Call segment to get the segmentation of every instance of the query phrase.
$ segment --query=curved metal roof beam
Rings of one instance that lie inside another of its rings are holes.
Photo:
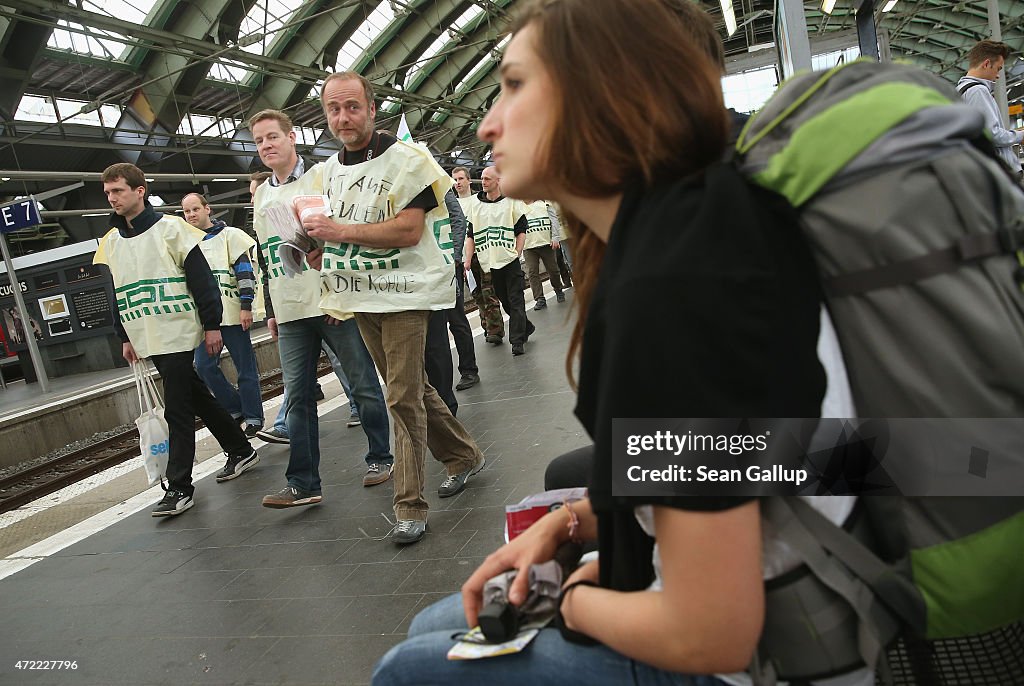
[[[418,60],[439,34],[443,31],[445,26],[459,17],[471,3],[466,0],[438,0],[409,18],[401,30],[401,39],[384,44],[374,55],[372,62],[363,72],[364,76],[375,83],[383,82],[402,85],[404,90],[404,71]]]
[[[300,19],[305,18],[306,24],[294,32],[280,37],[274,48],[277,58],[288,63],[310,66],[322,71],[335,64],[324,64],[332,53],[337,61],[337,52],[364,20],[364,4],[360,1],[343,3],[326,12],[319,12],[322,1],[316,0],[300,8],[295,16]],[[249,115],[266,108],[289,110],[309,99],[315,83],[305,80],[299,81],[283,76],[261,76],[257,96],[248,110]]]
[[[482,59],[489,55],[502,38],[507,28],[507,21],[504,14],[500,18],[491,14],[490,21],[480,20],[475,27],[463,40],[464,49],[458,50],[447,55],[429,70],[419,82],[415,93],[428,95],[441,106],[428,111],[422,110],[412,112],[407,117],[411,129],[415,135],[416,130],[438,109],[458,110],[451,105],[458,105],[468,117],[470,121],[477,121],[482,115],[478,112],[474,112],[474,106],[466,103],[463,98],[452,99],[456,86],[478,68]]]
[[[436,141],[437,147],[443,151],[473,147],[478,147],[478,153],[475,157],[477,161],[487,147],[476,139],[476,129],[499,92],[500,87],[497,67],[499,62],[493,61],[483,74],[479,76],[471,90],[462,99],[461,104],[477,111],[478,115],[475,119],[462,122],[457,126],[450,126],[451,134]]]

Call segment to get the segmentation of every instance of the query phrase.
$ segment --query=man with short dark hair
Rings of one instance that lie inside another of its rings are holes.
[[[338,378],[349,401],[350,415],[346,425],[349,429],[361,425],[357,405],[352,388],[338,358],[327,344],[322,341],[321,348],[328,358]],[[287,389],[285,389],[279,410],[271,427],[260,429],[255,435],[268,443],[283,444],[290,444],[287,426]],[[256,172],[250,175],[250,196],[255,197],[256,190],[273,175],[269,172]],[[314,380],[314,397],[316,401],[323,400],[325,396],[319,382]],[[257,252],[261,270],[265,271],[266,267],[261,253]]]
[[[285,389],[278,412],[273,423],[269,428],[265,426],[256,432],[257,437],[269,443],[280,444],[286,444],[290,442],[288,434],[286,419],[287,397],[287,389]],[[249,184],[250,200],[254,199],[258,188],[272,176],[271,172],[259,171],[251,174],[249,178]],[[260,268],[265,274],[267,267],[262,251],[257,250],[257,257]],[[263,288],[262,284],[258,283],[256,288]],[[253,221],[253,231],[255,234],[254,221]]]
[[[446,193],[445,198],[451,220],[453,248],[453,256],[455,264],[456,299],[455,307],[447,311],[447,326],[450,330],[458,352],[460,379],[454,388],[458,391],[465,390],[479,383],[480,379],[475,350],[472,330],[465,312],[465,290],[466,282],[463,255],[467,230],[465,213],[462,208],[462,200],[458,195],[457,183],[455,188],[451,189]],[[457,167],[456,170],[462,169],[466,173],[464,168]]]
[[[261,184],[272,176],[272,172],[261,171],[250,174],[250,196],[255,195],[255,191]]]
[[[483,453],[426,379],[424,363],[429,313],[453,307],[455,299],[452,277],[451,245],[444,236],[449,220],[443,197],[449,186],[447,175],[425,149],[374,129],[376,109],[371,84],[355,72],[335,72],[324,81],[321,98],[330,132],[342,142],[343,149],[323,163],[323,191],[329,198],[330,214],[307,214],[302,221],[309,236],[325,242],[322,254],[309,256],[310,264],[320,269],[327,285],[320,307],[335,318],[353,313],[363,338],[384,378],[395,432],[394,510],[397,521],[393,541],[409,545],[425,535],[429,505],[423,496],[425,458],[428,447],[433,457],[444,464],[448,475],[437,491],[440,497],[451,497],[462,491],[468,478],[484,467]]]
[[[202,344],[195,350],[195,367],[200,376],[235,421],[244,420],[246,437],[253,438],[263,426],[264,418],[258,368],[250,336],[250,329],[254,321],[255,279],[252,257],[255,241],[241,229],[227,226],[225,222],[212,220],[212,209],[204,196],[198,193],[189,193],[181,201],[184,216],[187,222],[206,234],[200,246],[218,284],[222,301],[221,335],[237,372],[237,388],[228,382],[220,368],[220,355],[210,356]],[[242,473],[229,464],[217,478],[222,481],[232,479]],[[257,316],[262,320],[262,312],[256,312]]]
[[[432,311],[429,318],[426,341],[425,358],[425,367],[428,383],[434,387],[453,415],[457,417],[458,401],[453,390],[454,371],[449,334],[450,326],[460,357],[460,370],[466,379],[465,365],[471,365],[474,377],[476,373],[475,353],[472,334],[463,309],[461,321],[456,318],[456,310],[463,306],[461,275],[461,255],[466,233],[466,221],[454,191],[451,187],[445,193],[444,202],[450,222],[445,229],[443,222],[437,236],[446,262],[454,266],[451,276],[456,292],[455,307]],[[463,346],[468,338],[469,360],[464,358]]]
[[[1024,132],[1003,128],[1001,114],[994,93],[999,72],[1004,67],[1006,59],[1010,56],[1010,47],[1004,43],[990,40],[981,40],[967,53],[969,68],[965,76],[960,79],[956,88],[966,104],[982,112],[985,118],[985,126],[991,133],[992,141],[998,154],[1020,178],[1022,171],[1021,162],[1013,146],[1021,143],[1024,136]]]
[[[114,212],[110,216],[111,229],[100,241],[93,263],[108,265],[114,282],[116,306],[115,330],[123,343],[123,356],[130,364],[150,357],[163,380],[165,419],[169,429],[169,450],[166,474],[168,485],[165,495],[152,512],[153,516],[173,516],[181,513],[193,506],[192,466],[195,454],[195,416],[200,417],[228,455],[224,473],[239,474],[260,460],[238,425],[210,393],[193,368],[193,351],[203,338],[208,355],[219,355],[223,345],[220,329],[223,308],[219,290],[200,246],[205,234],[176,216],[159,214],[147,200],[146,176],[134,165],[123,163],[109,166],[101,176],[105,195]]]

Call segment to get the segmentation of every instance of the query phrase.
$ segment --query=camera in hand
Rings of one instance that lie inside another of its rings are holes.
[[[520,623],[520,613],[517,607],[508,602],[507,598],[503,601],[496,601],[489,603],[483,607],[478,616],[478,620],[481,631],[488,641],[494,643],[501,643],[512,639],[518,634]]]
[[[575,570],[582,553],[581,545],[573,543],[566,543],[559,547],[552,561],[533,565],[530,570],[528,593],[526,600],[518,607],[508,601],[508,591],[516,575],[515,571],[505,572],[488,581],[484,589],[484,604],[478,616],[480,630],[489,643],[500,643],[508,641],[516,637],[522,625],[546,615],[553,615],[557,610],[562,582]]]

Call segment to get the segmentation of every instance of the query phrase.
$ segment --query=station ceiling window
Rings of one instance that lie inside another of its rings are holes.
[[[506,36],[503,40],[499,42],[491,52],[480,60],[475,68],[457,84],[454,90],[457,96],[467,89],[469,85],[475,83],[488,68],[494,63],[500,61],[504,48],[507,44],[511,36]]]
[[[771,96],[775,91],[778,85],[777,73],[774,66],[769,66],[723,77],[722,82],[724,100],[727,107],[742,113],[752,113],[758,110]]]
[[[409,68],[404,83],[406,89],[412,88],[417,76],[430,62],[433,58],[444,50],[454,48],[463,38],[463,30],[483,13],[482,7],[474,5],[468,9],[447,29],[443,31],[435,40],[414,62]]]
[[[501,60],[504,48],[512,36],[506,36],[486,55],[479,60],[476,65],[456,86],[451,101],[458,101],[470,92],[483,77],[495,64]],[[451,114],[441,107],[430,117],[433,124],[442,122]]]
[[[123,61],[130,48],[125,37],[115,33],[85,27],[80,24],[61,20],[52,33],[47,45],[51,49],[98,57],[103,59]],[[84,0],[78,5],[87,10],[143,25],[156,0]]]
[[[343,71],[351,69],[356,65],[367,49],[386,29],[396,16],[391,0],[382,0],[355,31],[350,39],[341,49],[335,71]]]
[[[228,118],[219,118],[203,115],[188,113],[182,119],[177,130],[177,134],[186,136],[220,138],[232,138],[238,128],[245,128],[240,120]]]
[[[62,118],[65,123],[89,126],[115,128],[121,116],[121,108],[113,104],[105,104],[94,110],[84,101],[33,95],[23,95],[14,117],[15,121],[43,123],[55,123]],[[84,109],[91,110],[78,115]]]
[[[302,5],[304,0],[257,0],[241,23],[239,33],[239,40],[262,33],[262,38],[255,43],[243,45],[240,50],[259,55],[268,55],[283,29],[293,18],[296,12]],[[243,65],[226,61],[213,65],[210,72],[211,79],[240,84],[245,83],[254,73]]]

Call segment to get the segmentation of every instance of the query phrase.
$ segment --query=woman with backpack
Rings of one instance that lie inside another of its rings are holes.
[[[722,159],[730,126],[723,103],[718,70],[682,23],[691,18],[680,0],[537,0],[524,3],[501,66],[502,94],[479,128],[479,137],[491,145],[505,193],[514,198],[544,197],[560,204],[571,226],[578,319],[569,345],[568,374],[579,364],[576,414],[595,443],[590,499],[554,511],[487,558],[456,595],[429,607],[412,622],[408,640],[392,649],[375,668],[374,685],[470,683],[509,684],[743,684],[761,634],[765,613],[764,580],[798,566],[764,530],[756,498],[701,496],[618,498],[612,495],[612,419],[627,417],[818,417],[826,381],[817,353],[820,297],[814,266],[795,224],[766,224],[761,214],[770,197],[745,183]],[[453,635],[477,624],[485,581],[509,569],[519,570],[509,596],[514,605],[525,600],[530,565],[552,559],[559,545],[568,541],[597,541],[600,559],[577,568],[563,587],[560,628],[546,627],[522,652],[484,660],[447,661]],[[825,498],[812,505],[840,524],[852,510],[853,498]],[[865,668],[842,684],[870,684],[874,676]]]

